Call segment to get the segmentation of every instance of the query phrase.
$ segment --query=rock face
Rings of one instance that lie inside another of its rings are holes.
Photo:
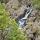
[[[23,31],[26,32],[26,34],[28,35],[29,40],[31,39],[31,40],[40,40],[40,16],[39,16],[40,14],[39,11],[36,10],[34,10],[28,19],[28,23],[27,23],[27,26],[24,27]],[[25,30],[25,31],[24,31]]]

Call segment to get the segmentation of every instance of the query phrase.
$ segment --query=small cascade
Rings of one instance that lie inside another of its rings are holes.
[[[32,8],[28,6],[26,9],[27,10],[24,17],[23,17],[18,21],[19,25],[19,26],[23,28],[25,25],[26,27],[26,22],[28,17],[32,12]]]

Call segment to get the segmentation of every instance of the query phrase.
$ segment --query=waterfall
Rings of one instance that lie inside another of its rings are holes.
[[[28,17],[31,13],[32,12],[32,8],[28,7],[27,6],[27,10],[25,16],[18,21],[19,22],[19,26],[22,27],[26,26],[26,22]]]

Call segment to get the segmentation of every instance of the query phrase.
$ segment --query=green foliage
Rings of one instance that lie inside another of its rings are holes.
[[[11,29],[11,33],[10,31],[7,36],[8,39],[6,40],[27,40],[25,37],[23,32],[18,29],[18,26],[15,20],[14,20],[10,22],[12,23]]]
[[[2,39],[3,40],[27,40],[27,38],[25,38],[24,33],[18,29],[18,26],[15,20],[16,19],[12,19],[8,16],[10,15],[5,9],[4,5],[2,4],[0,4],[0,30],[2,30],[1,38],[2,37],[0,40]]]
[[[32,0],[32,4],[36,9],[40,9],[40,0]]]
[[[9,16],[8,18],[9,13],[6,11],[5,11],[4,7],[5,6],[0,4],[0,30],[2,27],[2,29],[6,27],[7,27],[7,26],[9,22]]]

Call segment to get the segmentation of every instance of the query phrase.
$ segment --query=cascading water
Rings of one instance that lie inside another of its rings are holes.
[[[31,9],[28,5],[27,10],[24,17],[22,18],[18,21],[19,25],[19,27],[23,27],[26,26],[26,22],[28,17],[31,13],[32,11],[32,7]]]

